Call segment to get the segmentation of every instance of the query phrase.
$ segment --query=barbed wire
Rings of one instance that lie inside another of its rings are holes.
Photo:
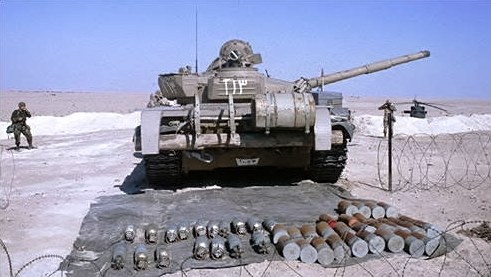
[[[10,199],[12,191],[15,174],[15,159],[12,150],[8,149],[6,145],[0,145],[0,186],[1,190],[0,199],[0,209],[4,210],[8,208],[10,204]],[[8,174],[10,170],[10,178]]]
[[[393,167],[392,178],[393,190],[421,189],[426,190],[433,187],[444,188],[450,188],[454,186],[460,186],[469,190],[476,188],[484,184],[491,184],[491,178],[491,132],[470,132],[466,133],[430,135],[426,134],[410,135],[395,135],[392,141],[392,153]],[[383,187],[387,187],[388,164],[387,155],[387,140],[382,140],[378,142],[377,162],[379,181]]]

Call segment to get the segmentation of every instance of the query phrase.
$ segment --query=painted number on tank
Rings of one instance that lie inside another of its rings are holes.
[[[254,166],[258,165],[260,158],[254,158],[248,159],[240,158],[236,158],[236,162],[238,166]]]
[[[246,80],[240,80],[230,79],[226,78],[228,79],[223,79],[223,81],[225,89],[225,94],[228,95],[229,93],[236,94],[242,94],[243,92],[243,87],[247,85],[248,81]]]

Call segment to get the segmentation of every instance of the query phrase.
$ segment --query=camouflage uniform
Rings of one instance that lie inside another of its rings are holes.
[[[20,135],[23,134],[26,138],[29,145],[29,149],[33,148],[32,141],[32,135],[30,130],[30,126],[26,124],[26,119],[31,117],[31,113],[27,110],[24,102],[19,102],[19,109],[13,111],[11,118],[13,129],[14,127],[14,134],[16,149],[19,149],[20,145],[21,139]]]
[[[389,100],[386,100],[386,101],[383,105],[378,108],[380,110],[384,110],[384,117],[383,121],[384,127],[384,137],[386,137],[388,128],[389,128],[389,124],[392,124],[392,122],[395,122],[395,118],[393,114],[397,109],[396,108]]]

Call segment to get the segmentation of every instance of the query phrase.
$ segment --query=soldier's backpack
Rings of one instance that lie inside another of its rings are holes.
[[[9,134],[14,132],[14,128],[13,124],[12,124],[8,126],[6,130],[6,133]]]

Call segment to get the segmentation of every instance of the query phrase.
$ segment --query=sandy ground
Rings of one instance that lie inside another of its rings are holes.
[[[1,172],[0,203],[6,207],[0,210],[0,238],[8,248],[14,273],[28,262],[42,255],[58,255],[65,257],[71,250],[80,229],[80,225],[90,206],[98,196],[124,194],[120,187],[124,180],[141,161],[133,155],[131,139],[134,130],[127,129],[63,136],[38,136],[34,133],[37,149],[16,153],[6,150],[15,143],[11,140],[1,140]],[[491,179],[472,189],[457,185],[444,188],[432,187],[425,189],[417,187],[391,192],[382,189],[377,174],[376,150],[381,138],[356,135],[349,148],[349,162],[338,185],[342,186],[358,197],[384,201],[397,207],[401,213],[431,222],[444,229],[454,222],[480,220],[491,221]],[[214,270],[194,270],[186,272],[186,276],[331,276],[335,275],[380,276],[491,276],[491,244],[481,239],[468,237],[456,231],[477,227],[480,222],[464,224],[461,228],[453,229],[449,232],[462,241],[455,250],[444,256],[429,260],[423,259],[410,259],[405,255],[393,255],[344,268],[324,268],[317,264],[309,265],[298,262],[265,262],[238,267]],[[105,112],[128,113],[146,106],[148,94],[125,94],[37,92],[1,92],[0,97],[0,121],[8,121],[11,113],[19,101],[25,101],[34,116],[49,115],[62,116],[77,112]],[[491,113],[491,101],[433,99],[431,102],[447,104],[454,114]],[[353,111],[354,116],[365,114],[379,115],[377,108],[385,100],[353,96],[345,98],[345,102]],[[48,256],[29,264],[19,276],[46,276],[59,265],[60,260],[54,256]],[[0,276],[9,276],[5,253],[0,250]],[[441,115],[430,110],[429,116]],[[393,101],[410,101],[411,99],[394,99]],[[180,271],[172,276],[181,276]]]

